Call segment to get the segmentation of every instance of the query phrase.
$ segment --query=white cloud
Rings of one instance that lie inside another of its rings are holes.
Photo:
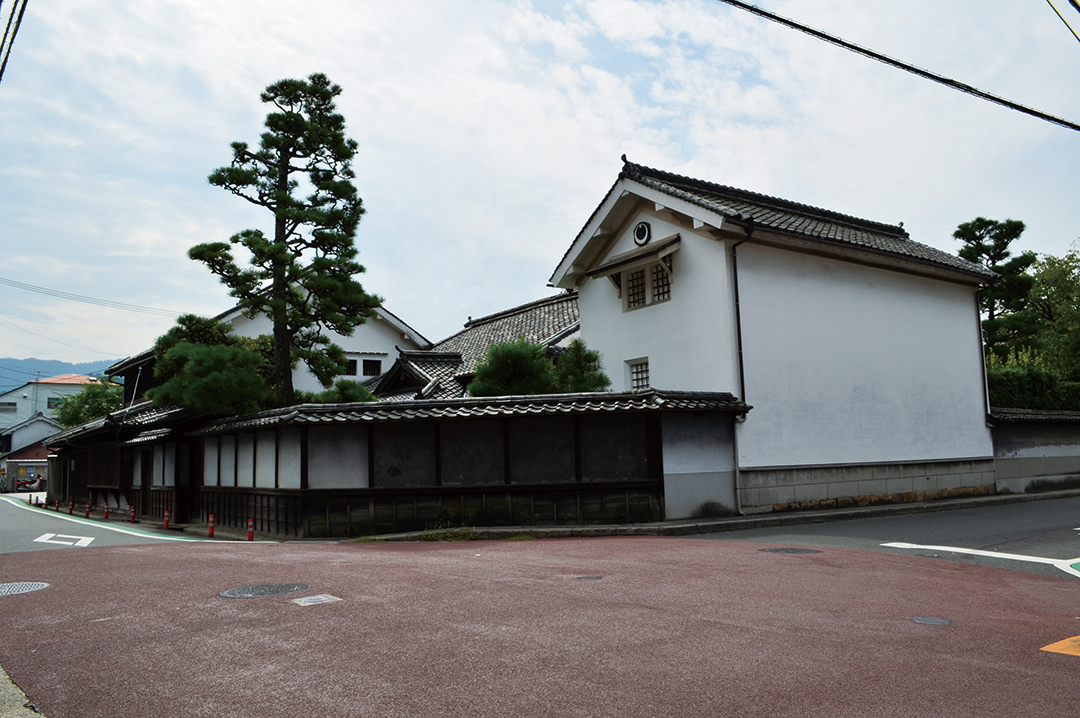
[[[464,320],[542,296],[551,269],[616,177],[620,153],[644,164],[884,221],[904,221],[913,238],[951,251],[954,226],[979,214],[1028,221],[1027,247],[1062,254],[1076,238],[1076,167],[1080,135],[946,89],[719,3],[702,0],[436,1],[211,2],[207,0],[130,0],[114,3],[42,0],[30,5],[0,91],[0,212],[6,261],[1,276],[129,303],[214,313],[229,306],[227,294],[204,269],[186,258],[187,247],[268,223],[258,210],[205,182],[206,174],[229,161],[230,141],[256,142],[265,112],[257,93],[273,80],[323,71],[344,88],[338,105],[361,148],[354,167],[368,211],[357,237],[366,288],[383,295],[391,309],[433,340],[454,332]],[[773,0],[762,4],[771,10],[909,62],[1062,116],[1080,119],[1078,46],[1052,12],[1004,0],[873,2],[846,0]],[[167,325],[135,315],[103,315],[70,305],[48,310],[34,297],[9,296],[10,318],[60,338],[94,337],[125,355],[146,347]]]

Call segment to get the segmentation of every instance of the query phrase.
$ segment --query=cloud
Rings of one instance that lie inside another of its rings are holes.
[[[0,206],[7,273],[88,296],[213,314],[230,306],[226,291],[185,253],[191,245],[269,223],[259,210],[206,183],[208,172],[230,161],[230,141],[257,142],[266,111],[257,94],[274,80],[323,71],[344,88],[338,104],[359,147],[356,184],[368,210],[357,237],[366,288],[384,296],[390,309],[434,340],[451,333],[465,320],[543,296],[548,275],[620,170],[620,154],[652,166],[883,221],[903,221],[915,239],[952,251],[951,229],[979,214],[1025,219],[1030,248],[1061,254],[1076,238],[1078,135],[927,82],[720,3],[702,0],[438,1],[211,2],[207,0],[128,0],[122,3],[40,0],[30,6],[0,90]],[[868,4],[851,0],[772,0],[766,8],[882,52],[1065,117],[1080,118],[1078,46],[1053,14],[1005,0]],[[74,306],[47,311],[38,301],[13,295],[8,316],[60,338],[94,337],[128,355],[148,346],[163,328],[137,316],[98,317]]]

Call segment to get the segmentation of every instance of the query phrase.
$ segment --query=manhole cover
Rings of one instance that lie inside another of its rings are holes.
[[[929,617],[911,616],[909,619],[917,623],[929,625],[950,625],[950,621],[944,619]]]
[[[21,582],[19,583],[12,583],[0,584],[0,596],[13,595],[27,593],[49,587],[50,583],[40,582]]]
[[[813,549],[786,547],[779,548],[768,548],[758,549],[762,552],[785,554],[817,554],[822,553],[822,551]]]
[[[221,596],[231,598],[257,598],[282,595],[288,594],[308,589],[308,585],[304,584],[288,583],[281,584],[267,584],[246,586],[227,590],[220,593]]]

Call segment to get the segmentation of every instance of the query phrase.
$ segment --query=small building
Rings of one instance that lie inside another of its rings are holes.
[[[722,502],[731,509],[768,510],[778,506],[819,504],[845,498],[881,495],[931,496],[964,486],[993,491],[994,469],[976,291],[997,275],[979,265],[913,241],[901,225],[889,225],[637,165],[624,159],[623,171],[571,245],[550,279],[555,287],[578,290],[582,339],[600,354],[616,389],[729,392],[755,409],[736,425],[738,481]]]
[[[15,480],[48,480],[48,451],[44,442],[62,429],[59,423],[40,412],[28,419],[0,431],[0,476],[5,479],[6,490],[11,491],[15,489]]]
[[[86,375],[66,374],[35,380],[0,395],[0,429],[4,429],[21,423],[39,414],[51,418],[62,400],[79,393],[88,384],[98,381]]]

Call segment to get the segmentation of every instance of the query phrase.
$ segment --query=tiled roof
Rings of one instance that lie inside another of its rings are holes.
[[[620,176],[732,219],[743,220],[753,219],[757,228],[839,245],[848,245],[875,252],[933,264],[966,273],[984,281],[994,279],[997,275],[989,269],[945,252],[913,241],[902,227],[884,224],[761,194],[669,173],[629,162],[623,156],[624,166]]]
[[[433,345],[430,350],[401,352],[396,366],[379,380],[369,385],[382,401],[396,402],[416,398],[418,393],[413,390],[379,394],[379,387],[385,385],[385,377],[395,370],[406,373],[423,385],[425,399],[450,399],[464,396],[464,385],[458,378],[473,373],[491,345],[516,341],[523,338],[533,343],[550,347],[579,330],[577,292],[564,292],[559,294],[476,319],[469,319],[463,330]]]
[[[199,413],[192,410],[169,406],[164,407],[156,405],[147,400],[128,408],[119,410],[108,415],[62,431],[48,438],[46,442],[49,446],[59,446],[67,442],[105,430],[119,431],[125,427],[142,430],[147,430],[155,426],[170,425],[178,420],[185,420],[197,417]]]
[[[1080,423],[1080,411],[1037,410],[1029,409],[1001,408],[991,407],[990,414],[993,419],[1005,423]]]
[[[88,376],[75,374],[64,374],[52,377],[40,379],[30,382],[34,384],[52,384],[75,385],[80,385],[96,383],[98,380]]]
[[[586,414],[645,411],[705,411],[743,413],[752,408],[725,392],[674,392],[649,390],[641,392],[604,392],[575,394],[434,400],[317,405],[312,404],[283,408],[250,415],[219,420],[193,432],[192,436],[204,436],[292,424],[340,424],[479,417],[489,416]]]

